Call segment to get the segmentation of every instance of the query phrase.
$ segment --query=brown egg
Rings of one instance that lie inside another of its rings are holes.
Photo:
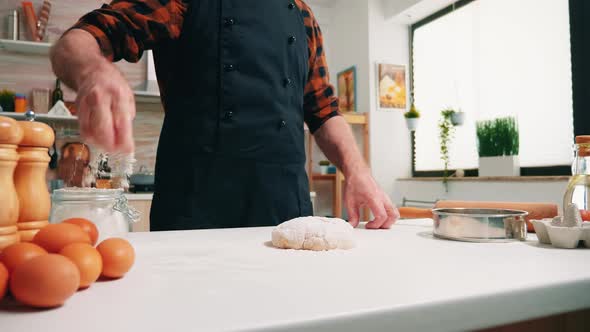
[[[110,238],[101,242],[97,247],[97,249],[102,257],[103,265],[102,275],[111,278],[119,278],[121,277],[130,270],[134,262],[135,257],[135,253],[133,248],[129,242],[121,238]]]
[[[4,265],[4,264],[0,262],[0,301],[5,295],[8,287],[9,273],[7,269]]]
[[[87,288],[98,279],[102,271],[102,258],[98,251],[91,245],[83,243],[74,243],[69,245],[68,245],[61,250],[59,254],[64,256],[71,260],[78,268],[80,273],[80,284],[79,288]]]
[[[79,286],[80,280],[80,274],[78,269],[74,263],[67,258],[63,256],[55,254],[49,254],[30,259],[17,267],[13,272],[10,279],[10,289],[12,294],[18,301],[30,306],[44,308],[56,307],[61,305],[70,297],[75,293]]]
[[[98,230],[95,224],[91,222],[91,221],[84,218],[71,218],[63,221],[63,223],[68,223],[76,225],[80,227],[89,235],[91,242],[93,246],[96,244],[99,234]]]
[[[91,244],[91,241],[87,233],[79,226],[67,223],[60,223],[56,224],[50,224],[41,229],[35,236],[32,242],[42,247],[51,253],[57,253],[66,246],[73,243],[84,243]]]
[[[4,263],[5,267],[11,272],[19,265],[28,260],[35,257],[48,254],[45,249],[35,244],[26,242],[22,242],[11,245],[3,250],[0,254],[0,262]]]

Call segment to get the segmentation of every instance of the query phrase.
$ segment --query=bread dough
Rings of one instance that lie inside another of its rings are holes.
[[[298,249],[320,251],[338,249],[352,249],[355,245],[353,235],[353,227],[347,222],[338,218],[316,217],[299,217],[282,223],[273,229],[272,234],[272,245],[278,248],[289,249]]]

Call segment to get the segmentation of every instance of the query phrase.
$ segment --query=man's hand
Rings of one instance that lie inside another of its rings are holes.
[[[94,37],[86,31],[78,29],[73,29],[66,33],[56,44],[52,49],[50,56],[54,72],[66,85],[78,92],[76,101],[82,138],[89,143],[94,144],[109,152],[132,152],[134,148],[132,121],[135,116],[135,108],[134,95],[128,83],[116,66],[104,57]]]
[[[346,185],[344,194],[345,206],[347,210],[350,224],[355,228],[359,223],[359,212],[362,207],[368,207],[374,215],[374,219],[367,224],[366,228],[370,229],[389,228],[394,224],[399,217],[399,213],[389,198],[378,186],[368,170],[353,174],[346,179]]]
[[[127,81],[113,64],[105,62],[81,78],[76,101],[82,138],[89,143],[94,144],[109,152],[132,152],[134,148],[132,121],[135,116],[135,108],[134,95]]]
[[[358,226],[359,220],[359,211],[361,207],[369,207],[375,218],[365,226],[370,229],[389,228],[399,217],[399,213],[385,193],[377,185],[359,151],[351,131],[350,127],[341,116],[329,118],[314,135],[316,141],[329,160],[339,167],[345,175],[346,183],[344,195],[345,205],[348,212],[350,224],[354,227]]]

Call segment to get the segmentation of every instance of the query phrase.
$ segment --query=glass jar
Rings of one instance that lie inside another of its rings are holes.
[[[590,136],[576,136],[576,143],[574,146],[574,160],[572,166],[572,176],[568,184],[564,197],[563,208],[566,209],[571,203],[575,203],[579,209],[583,212],[590,210]]]
[[[52,205],[49,219],[50,223],[58,223],[69,218],[84,218],[89,220],[97,226],[99,233],[99,237],[98,242],[111,237],[125,237],[130,229],[130,224],[139,220],[139,213],[132,207],[130,207],[122,189],[71,188],[65,188],[56,190],[52,193]]]

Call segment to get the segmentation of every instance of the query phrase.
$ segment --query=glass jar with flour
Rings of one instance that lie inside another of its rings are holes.
[[[130,227],[130,223],[136,222],[139,218],[139,213],[129,205],[122,189],[71,188],[66,188],[55,190],[52,195],[52,205],[49,219],[50,223],[58,223],[70,218],[84,218],[89,220],[97,226],[99,233],[99,242],[107,238],[114,237],[125,237],[129,231]]]

